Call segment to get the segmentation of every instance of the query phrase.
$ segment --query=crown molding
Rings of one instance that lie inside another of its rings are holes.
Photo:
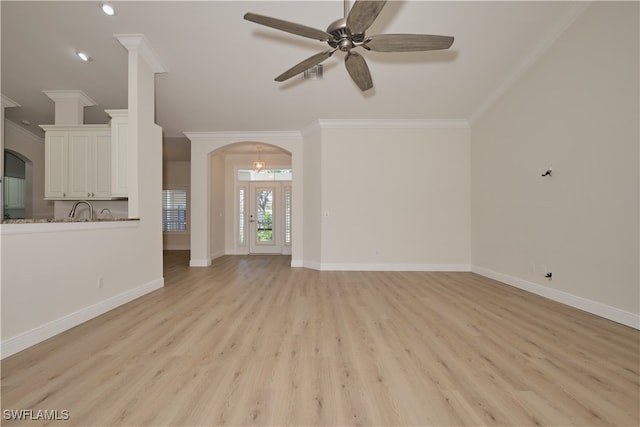
[[[5,119],[5,128],[14,130],[18,133],[22,134],[37,143],[44,144],[45,141],[43,137],[31,131],[8,119]]]
[[[62,102],[71,100],[78,101],[82,107],[94,106],[98,104],[81,90],[43,90],[42,92],[46,94],[52,101],[57,102],[62,101]]]
[[[5,108],[17,107],[21,107],[21,105],[11,99],[3,94],[1,94],[1,99],[2,107]]]
[[[166,73],[168,71],[161,61],[148,40],[143,34],[115,34],[114,37],[129,51],[138,52],[143,59],[149,64],[153,73]]]
[[[469,122],[465,119],[321,119],[316,122],[317,125],[311,124],[307,129],[325,128],[338,129],[360,129],[364,128],[385,129],[469,129]]]
[[[184,132],[184,135],[192,142],[197,142],[201,141],[210,142],[249,142],[258,141],[262,142],[275,141],[301,141],[301,133],[298,131],[249,131],[243,132],[223,131],[213,132]]]

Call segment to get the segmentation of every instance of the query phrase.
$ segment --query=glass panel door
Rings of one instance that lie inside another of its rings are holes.
[[[261,189],[256,192],[257,200],[256,198],[257,214],[257,233],[256,238],[259,244],[269,243],[273,242],[273,201],[274,191],[270,189]]]
[[[281,214],[277,206],[279,194],[277,190],[279,185],[275,183],[261,182],[250,183],[250,186],[249,229],[249,253],[282,253],[282,247],[281,238],[279,235],[279,223]]]

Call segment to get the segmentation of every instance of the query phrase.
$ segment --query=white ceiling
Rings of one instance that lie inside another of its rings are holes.
[[[127,54],[113,34],[143,33],[169,72],[156,75],[157,121],[168,137],[181,137],[184,132],[298,130],[320,119],[472,119],[566,27],[585,6],[579,2],[390,1],[367,33],[423,33],[455,36],[454,44],[450,50],[412,53],[379,53],[362,51],[373,75],[374,89],[363,93],[353,83],[345,70],[341,51],[325,61],[324,80],[312,81],[299,76],[280,84],[272,79],[303,59],[328,48],[325,43],[296,36],[242,20],[247,11],[323,29],[343,15],[342,1],[116,1],[117,16],[103,16],[97,2],[1,1],[2,93],[22,106],[5,110],[7,118],[19,124],[23,120],[31,121],[30,131],[38,132],[37,124],[53,124],[54,104],[41,90],[80,89],[99,104],[85,109],[85,123],[105,123],[109,120],[103,110],[127,107]],[[76,49],[87,51],[94,60],[84,64],[73,55]]]

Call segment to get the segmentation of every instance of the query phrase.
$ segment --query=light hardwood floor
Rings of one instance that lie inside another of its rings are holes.
[[[49,422],[3,420],[3,425],[149,426],[278,425],[474,426],[609,425],[639,426],[639,396],[640,332],[470,273],[384,272],[325,272],[289,267],[289,256],[236,256],[219,258],[208,268],[189,268],[187,252],[167,252],[165,287],[2,361],[2,411],[24,409],[69,411],[69,420]]]

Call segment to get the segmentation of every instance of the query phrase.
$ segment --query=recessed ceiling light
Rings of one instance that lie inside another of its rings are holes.
[[[91,59],[91,58],[86,52],[80,51],[76,51],[76,55],[81,59],[86,62],[90,61]]]
[[[115,8],[112,4],[107,2],[104,2],[100,4],[100,7],[103,12],[104,13],[109,16],[112,16],[116,14],[116,12]]]

